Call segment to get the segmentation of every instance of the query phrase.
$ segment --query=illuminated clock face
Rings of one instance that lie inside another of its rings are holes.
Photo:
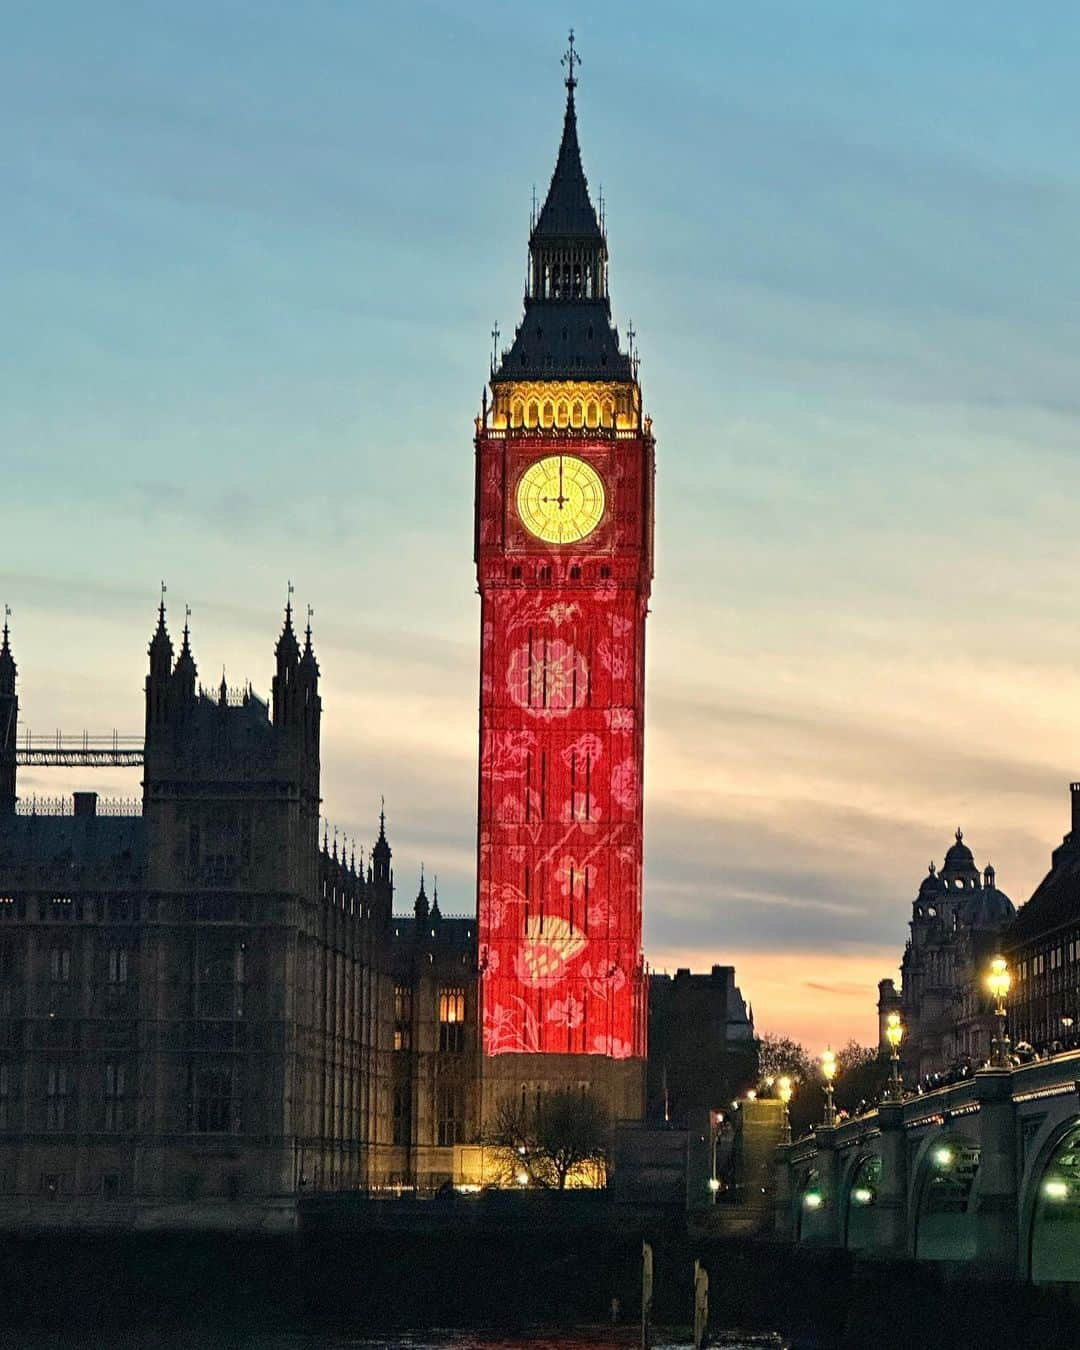
[[[518,484],[517,507],[520,519],[535,536],[549,543],[572,543],[585,538],[597,527],[603,515],[605,498],[602,480],[592,467],[580,459],[570,455],[553,455],[537,461],[526,470]]]

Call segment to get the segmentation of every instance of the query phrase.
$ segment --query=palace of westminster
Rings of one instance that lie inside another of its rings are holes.
[[[149,648],[144,733],[129,760],[142,766],[142,800],[119,808],[87,790],[49,811],[17,797],[17,768],[51,760],[19,742],[17,674],[7,622],[0,643],[0,1228],[36,1223],[292,1227],[305,1195],[486,1184],[483,1138],[497,1100],[539,1101],[550,1089],[593,1091],[614,1121],[686,1127],[754,1081],[755,1031],[729,965],[701,974],[650,975],[641,950],[645,623],[652,579],[653,441],[632,351],[624,351],[609,309],[607,235],[590,199],[578,147],[572,40],[563,135],[547,198],[532,223],[526,311],[476,420],[476,555],[481,604],[477,907],[473,917],[446,916],[421,879],[411,914],[398,914],[385,816],[365,867],[320,833],[320,673],[309,624],[301,642],[288,605],[275,649],[271,696],[200,687],[187,625],[175,650],[163,601]],[[1042,886],[1018,914],[960,837],[918,888],[899,992],[890,979],[880,985],[880,1018],[899,1008],[907,1026],[905,1074],[914,1080],[986,1058],[994,1019],[980,977],[990,953],[1003,949],[1013,965],[1012,1036],[1039,1046],[1071,1039],[1080,988],[1080,784],[1073,785],[1073,823]],[[87,748],[67,763],[94,763]]]

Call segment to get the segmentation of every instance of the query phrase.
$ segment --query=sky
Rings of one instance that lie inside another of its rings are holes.
[[[1080,399],[1076,378],[1080,216],[1074,69],[1080,14],[1066,5],[864,0],[552,4],[193,0],[15,3],[7,6],[0,78],[4,212],[0,213],[0,601],[11,605],[24,728],[139,732],[147,648],[162,578],[176,634],[188,603],[200,677],[268,690],[288,579],[313,618],[322,675],[324,810],[347,835],[370,845],[384,793],[401,906],[410,904],[422,860],[448,913],[474,906],[478,611],[472,555],[472,437],[496,321],[507,341],[520,316],[531,189],[544,194],[558,145],[564,96],[559,59],[573,23],[582,59],[577,104],[585,170],[606,201],[615,317],[637,331],[644,395],[657,438],[657,566],[648,636],[645,944],[655,969],[733,964],[760,1029],[822,1044],[875,1039],[876,981],[896,973],[917,884],[957,829],[1018,905],[1032,892],[1068,823],[1068,780],[1079,772]],[[87,782],[23,770],[19,793],[57,794]],[[101,770],[91,784],[106,794],[136,795],[137,774]]]

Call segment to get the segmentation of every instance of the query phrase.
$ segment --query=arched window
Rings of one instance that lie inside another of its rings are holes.
[[[599,419],[599,408],[596,401],[590,401],[587,406],[586,420],[589,427],[597,427]]]
[[[560,427],[567,427],[569,420],[569,408],[566,400],[561,400],[558,405],[557,414],[557,425]]]
[[[543,406],[542,425],[546,427],[554,424],[554,404],[550,401],[546,401]]]
[[[579,427],[583,426],[583,407],[580,401],[575,401],[572,406],[571,415],[572,426]]]
[[[523,423],[523,410],[524,406],[521,401],[515,401],[512,406],[511,413],[511,427],[520,427]]]
[[[603,407],[603,426],[614,426],[614,404],[612,400],[605,400]]]

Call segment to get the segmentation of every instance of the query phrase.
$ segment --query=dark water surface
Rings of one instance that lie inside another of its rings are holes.
[[[174,1330],[158,1328],[124,1332],[66,1334],[49,1332],[0,1332],[0,1350],[635,1350],[639,1343],[635,1335],[624,1330],[588,1335],[537,1335],[513,1339],[460,1332],[403,1334],[382,1337],[355,1337],[319,1334],[218,1331],[188,1327]],[[760,1336],[747,1339],[721,1337],[711,1340],[712,1350],[756,1350],[769,1346],[770,1350],[785,1350],[791,1344],[781,1339]],[[688,1344],[655,1338],[652,1350],[689,1350]]]

